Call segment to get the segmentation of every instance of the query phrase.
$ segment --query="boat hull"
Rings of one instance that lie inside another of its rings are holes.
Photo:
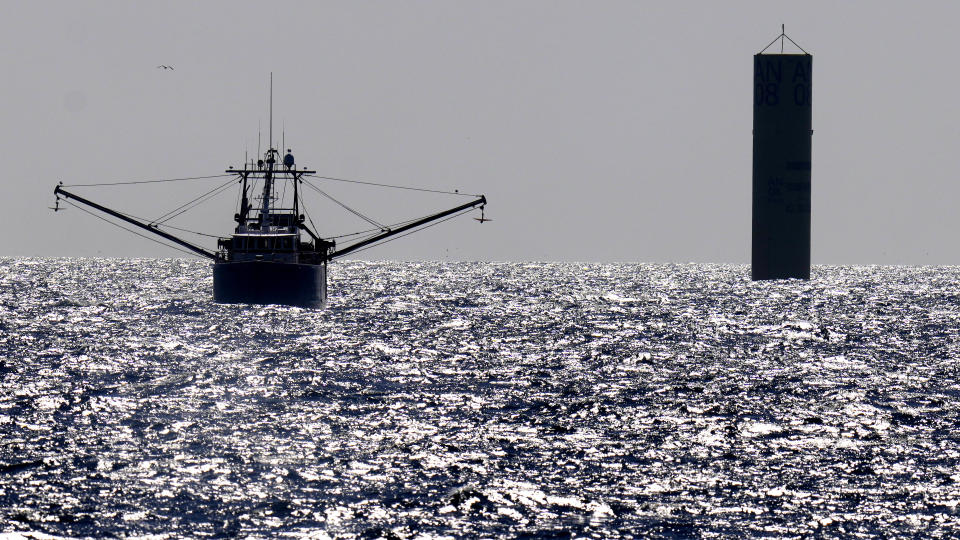
[[[214,302],[221,303],[276,304],[315,308],[325,307],[327,297],[326,264],[303,264],[266,261],[245,261],[243,262],[216,262],[213,267]]]

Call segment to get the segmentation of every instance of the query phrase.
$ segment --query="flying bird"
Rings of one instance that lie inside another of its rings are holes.
[[[169,70],[173,70],[175,69],[171,66],[165,65],[158,65],[157,68],[160,69]]]

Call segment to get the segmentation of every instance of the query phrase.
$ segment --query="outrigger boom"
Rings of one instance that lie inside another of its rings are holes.
[[[135,219],[65,190],[58,184],[54,189],[54,194],[85,205],[130,224],[155,234],[190,250],[199,255],[216,261],[223,259],[218,254],[186,241],[160,229],[155,225]],[[332,260],[346,255],[359,249],[382,241],[388,238],[405,232],[415,228],[460,212],[485,205],[487,201],[484,195],[480,195],[478,199],[458,206],[420,219],[396,229],[390,229],[380,234],[353,244],[332,252],[326,255],[326,260]],[[300,226],[316,241],[321,239],[304,226]],[[237,172],[242,174],[249,171],[234,171],[229,172]],[[297,180],[302,182],[297,174]]]
[[[202,256],[215,260],[221,259],[216,254],[198,246],[192,244],[159,229],[155,226],[132,218],[64,190],[59,184],[54,190],[54,194],[84,204],[109,215],[155,234],[159,236],[184,247]]]
[[[417,227],[443,218],[462,211],[486,204],[485,196],[480,195],[478,199],[439,213],[426,217],[404,226],[390,230],[366,240],[361,241],[331,253],[328,258],[332,259],[346,255],[356,250]]]

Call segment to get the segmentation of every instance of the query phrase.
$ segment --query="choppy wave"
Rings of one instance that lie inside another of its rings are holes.
[[[332,267],[328,310],[213,304],[209,264],[183,260],[0,259],[0,532],[77,537],[116,535],[306,536],[315,538],[853,536],[950,536],[960,529],[960,404],[960,296],[960,267],[816,267],[812,281],[751,282],[745,266],[624,264],[342,263]]]

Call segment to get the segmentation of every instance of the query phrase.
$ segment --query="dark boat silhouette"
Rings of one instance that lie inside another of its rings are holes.
[[[279,151],[270,147],[258,161],[245,163],[243,168],[224,171],[229,176],[236,175],[236,183],[241,186],[239,211],[234,216],[236,226],[232,235],[218,238],[215,251],[183,239],[165,230],[161,222],[142,219],[111,209],[66,190],[62,182],[54,190],[59,210],[59,201],[78,203],[145,230],[213,261],[213,296],[216,303],[279,304],[306,307],[323,307],[327,299],[327,268],[329,262],[398,235],[485,205],[487,200],[481,195],[468,195],[457,192],[443,192],[471,197],[472,201],[437,213],[390,226],[380,226],[371,234],[346,246],[338,248],[334,240],[324,238],[306,224],[302,213],[300,189],[307,177],[319,178],[313,170],[297,169],[294,157],[289,149],[278,164]],[[251,203],[251,190],[260,185],[259,196]],[[417,189],[367,182],[356,182],[405,189]],[[292,199],[284,200],[283,194],[292,193]],[[351,180],[327,178],[347,182]]]

